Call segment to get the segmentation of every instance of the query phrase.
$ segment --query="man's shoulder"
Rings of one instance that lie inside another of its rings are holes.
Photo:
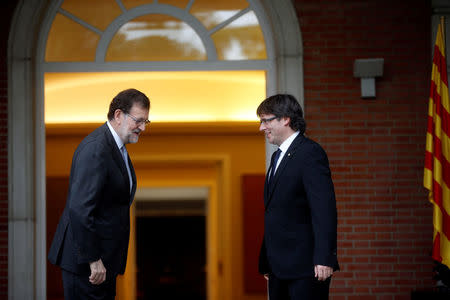
[[[104,124],[98,127],[93,131],[86,136],[83,140],[82,143],[85,142],[93,142],[91,141],[101,142],[104,140],[106,140],[106,135],[108,130],[109,132],[109,129],[106,124]]]
[[[76,150],[79,151],[86,149],[101,149],[105,148],[108,144],[108,140],[107,136],[109,129],[106,124],[103,124],[103,125],[97,128],[83,139]]]
[[[310,147],[314,148],[317,147],[322,148],[322,147],[319,143],[314,140],[313,139],[301,134],[299,134],[294,141],[296,141],[297,146],[298,145],[302,145],[304,147]]]
[[[312,139],[303,135],[299,135],[297,138],[298,141],[297,146],[300,150],[300,151],[306,155],[325,155],[326,157],[326,153],[324,149],[319,143]]]

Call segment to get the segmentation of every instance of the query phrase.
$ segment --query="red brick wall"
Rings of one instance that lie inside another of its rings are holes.
[[[432,265],[429,255],[432,236],[432,211],[422,184],[427,107],[431,59],[430,1],[414,0],[406,1],[371,0],[361,1],[336,1],[296,0],[295,4],[301,29],[304,49],[305,114],[308,125],[307,134],[322,144],[328,153],[332,169],[337,196],[339,220],[339,256],[342,270],[335,276],[332,286],[332,299],[409,299],[411,290],[431,285]],[[353,77],[353,61],[358,58],[384,58],[384,76],[376,79],[376,99],[366,100],[360,98],[360,80]]]
[[[11,20],[16,1],[6,1],[6,3],[2,3],[0,11],[0,299],[7,299],[8,291],[8,157],[7,159],[8,151],[8,118],[7,114],[8,108],[7,88],[8,84],[7,79],[7,44]]]

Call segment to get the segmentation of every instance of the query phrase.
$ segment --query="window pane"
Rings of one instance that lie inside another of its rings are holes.
[[[159,0],[158,3],[171,5],[174,6],[181,8],[181,9],[185,9],[187,5],[189,2],[189,0]]]
[[[94,0],[96,1],[88,0],[65,0],[61,7],[63,9],[93,26],[103,31],[107,28],[110,23],[122,13],[120,9],[115,0]]]
[[[266,52],[264,38],[260,27],[259,26],[257,18],[253,12],[248,12],[222,29],[213,34],[212,37],[217,48],[218,54],[218,58],[224,60],[234,60],[257,59],[266,59]]]
[[[133,87],[142,91],[151,99],[150,120],[159,122],[238,121],[257,121],[256,108],[265,97],[266,83],[266,76],[265,71],[199,71],[183,72],[122,72],[100,73],[46,73],[44,78],[45,82],[45,123],[63,123],[104,122],[110,102],[115,95],[122,90]]]
[[[206,51],[200,39],[190,26],[179,20],[169,16],[163,15],[153,14],[140,17],[135,19],[121,27],[110,44],[106,57],[106,61],[169,61],[192,60],[206,60]]]
[[[209,30],[233,16],[240,11],[248,7],[250,5],[244,0],[218,0],[214,1],[208,0],[195,0],[190,10],[190,13],[197,17]]]
[[[48,36],[48,42],[47,40],[45,60],[49,62],[78,61],[94,61],[97,44],[99,40],[99,36],[95,33],[66,17],[60,14],[57,14],[54,21]]]
[[[121,0],[126,9],[131,9],[138,6],[148,4],[150,4],[154,2],[153,0]]]

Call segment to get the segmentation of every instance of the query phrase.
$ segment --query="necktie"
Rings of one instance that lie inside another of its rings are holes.
[[[131,194],[132,186],[132,178],[130,168],[128,162],[128,154],[125,146],[124,144],[121,148],[121,152],[126,166],[129,179],[130,188],[130,192]]]
[[[272,165],[270,174],[269,181],[271,181],[275,173],[275,171],[279,157],[281,153],[281,149],[280,151],[279,147],[272,157]]]

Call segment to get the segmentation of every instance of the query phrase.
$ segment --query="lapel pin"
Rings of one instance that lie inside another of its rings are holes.
[[[292,153],[288,153],[288,158],[291,154]]]

